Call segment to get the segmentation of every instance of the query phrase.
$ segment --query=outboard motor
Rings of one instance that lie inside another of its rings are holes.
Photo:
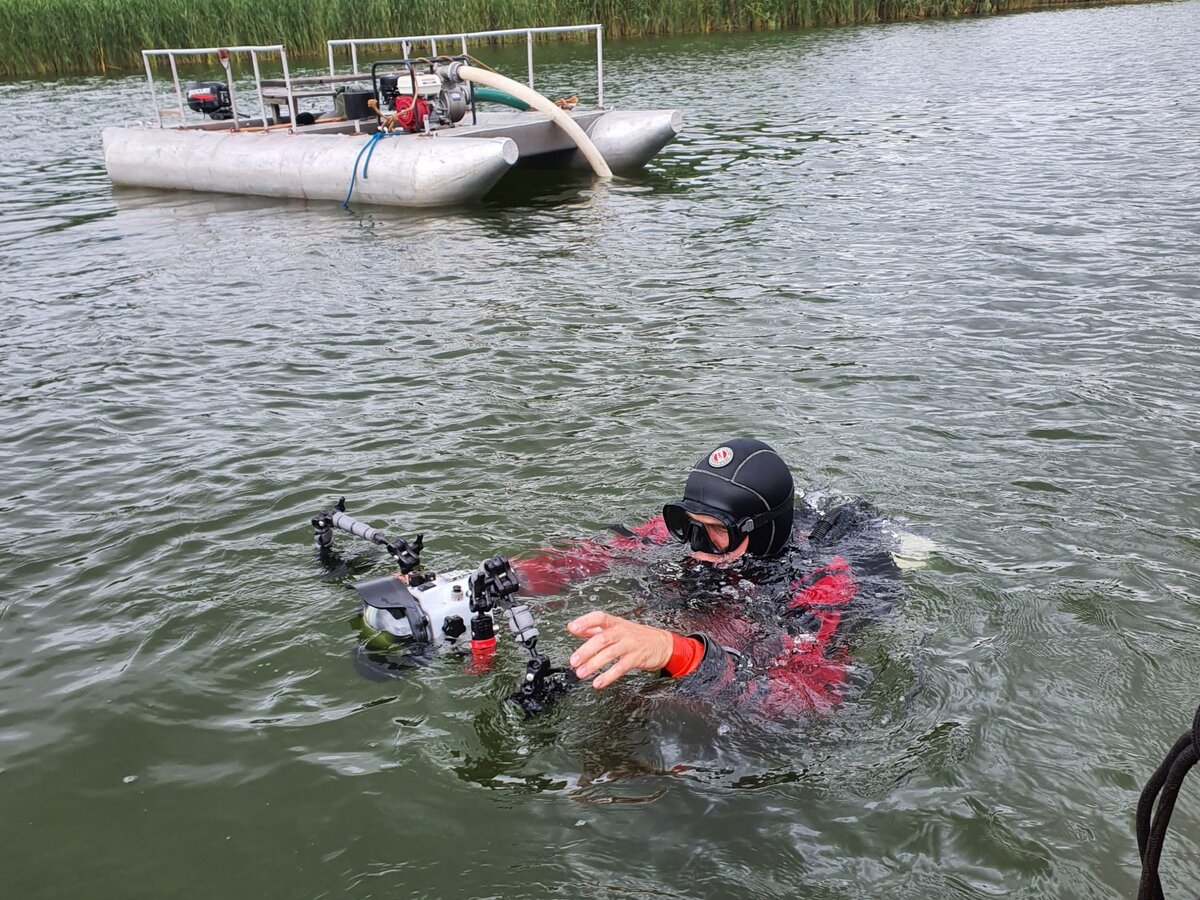
[[[186,91],[186,100],[189,108],[194,111],[202,113],[215,120],[227,120],[233,118],[233,109],[229,90],[227,84],[216,82],[193,82],[188,85]]]

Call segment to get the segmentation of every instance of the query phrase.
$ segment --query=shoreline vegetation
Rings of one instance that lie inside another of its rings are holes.
[[[412,35],[575,24],[602,24],[606,39],[732,32],[792,30],[818,26],[982,15],[1055,7],[1120,3],[1124,0],[897,0],[494,0],[464,0],[458,3],[415,0],[207,0],[0,0],[0,77],[142,72],[142,49],[283,43],[294,60],[324,59],[326,39],[391,35]]]

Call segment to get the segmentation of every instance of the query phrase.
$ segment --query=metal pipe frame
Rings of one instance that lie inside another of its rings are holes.
[[[153,76],[151,57],[167,57],[171,69],[173,89],[178,103],[181,127],[185,121],[185,108],[177,64],[177,57],[240,53],[249,54],[254,72],[255,86],[260,100],[260,114],[264,127],[267,121],[258,57],[258,53],[277,53],[281,58],[293,128],[296,115],[285,45],[250,45],[226,47],[192,48],[173,48],[142,51],[148,86],[158,125],[161,129],[165,127]],[[226,59],[223,64],[230,82],[229,87],[234,110],[234,130],[238,127],[236,110],[235,89],[229,64],[232,60]],[[329,50],[331,62],[333,50]]]
[[[397,37],[337,39],[326,41],[330,76],[336,75],[335,48],[346,47],[350,49],[352,72],[358,73],[357,49],[361,46],[402,45],[404,58],[411,57],[410,44],[429,41],[431,48],[431,56],[437,56],[437,41],[460,40],[464,56],[467,52],[467,41],[495,37],[525,36],[527,48],[528,85],[532,90],[534,82],[533,55],[533,35],[544,34],[594,32],[596,36],[597,62],[597,106],[603,109],[603,26],[599,24],[575,26],[551,26],[528,28],[501,29],[485,31]]]

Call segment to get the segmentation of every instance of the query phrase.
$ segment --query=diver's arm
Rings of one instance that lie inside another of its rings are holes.
[[[584,541],[566,549],[546,550],[529,558],[513,560],[511,564],[517,573],[524,594],[534,596],[555,594],[574,582],[603,572],[610,568],[619,557],[647,545],[665,543],[669,536],[661,514],[631,529],[624,529],[605,541]]]
[[[632,670],[654,671],[678,681],[679,690],[686,695],[727,698],[731,702],[756,706],[781,714],[826,709],[838,698],[847,667],[842,659],[827,656],[840,621],[842,608],[854,597],[858,587],[844,559],[838,557],[793,585],[789,612],[799,619],[799,635],[782,630],[757,636],[738,652],[722,646],[717,639],[706,633],[682,635],[594,610],[568,624],[570,633],[587,641],[573,653],[570,662],[580,680],[594,677],[593,687],[601,690]],[[738,678],[739,667],[745,667],[747,678]],[[717,633],[725,634],[731,629],[722,627]]]
[[[687,671],[673,671],[668,665],[662,674],[677,678],[677,689],[681,696],[704,698],[716,703],[751,709],[772,718],[798,718],[817,712],[828,712],[842,696],[847,674],[847,662],[844,652],[828,657],[811,635],[794,636],[782,631],[764,635],[738,652],[721,646],[710,635],[699,633],[681,639],[700,645],[700,656]]]
[[[580,680],[594,676],[593,687],[601,690],[632,670],[657,671],[664,676],[675,678],[681,695],[707,698],[751,707],[783,718],[826,711],[840,698],[847,668],[843,660],[827,658],[820,650],[815,639],[807,635],[795,637],[783,632],[749,646],[744,655],[725,648],[704,632],[685,636],[594,610],[567,625],[572,634],[588,640],[571,656],[570,663]],[[747,678],[737,677],[741,665],[748,667]]]

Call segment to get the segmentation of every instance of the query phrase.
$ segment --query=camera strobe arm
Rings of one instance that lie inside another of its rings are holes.
[[[423,535],[419,533],[411,543],[399,538],[390,538],[382,532],[352,517],[345,512],[345,498],[341,497],[332,511],[320,513],[312,519],[315,541],[323,560],[330,553],[332,542],[332,530],[336,528],[383,547],[396,561],[402,573],[407,574],[418,566],[423,545]]]

